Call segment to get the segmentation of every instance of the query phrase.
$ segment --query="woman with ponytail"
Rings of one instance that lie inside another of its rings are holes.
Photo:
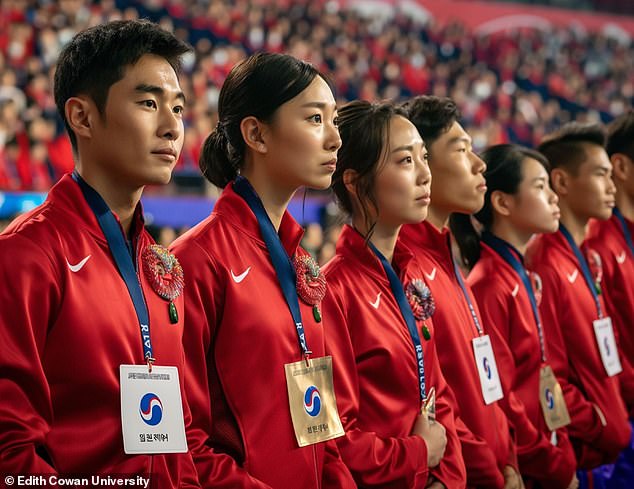
[[[326,291],[326,282],[314,260],[299,245],[303,231],[286,210],[288,203],[299,187],[326,189],[330,184],[341,142],[337,128],[336,105],[329,85],[314,67],[287,55],[261,53],[252,56],[234,67],[223,84],[219,99],[219,123],[204,143],[200,159],[201,171],[210,182],[224,189],[211,215],[172,245],[187,275],[184,340],[187,366],[187,393],[193,409],[193,436],[188,440],[203,488],[247,488],[306,489],[355,487],[349,472],[340,459],[334,438],[343,434],[332,387],[332,360],[324,355],[324,336],[332,326],[321,318],[321,301]]]
[[[481,233],[475,230],[471,216],[455,213],[451,219],[451,227],[460,248],[464,265],[471,270],[467,280],[473,291],[483,318],[489,329],[505,396],[498,402],[515,429],[519,467],[527,488],[575,488],[579,484],[575,475],[576,459],[565,428],[569,418],[561,390],[548,363],[548,353],[538,308],[543,293],[540,278],[524,268],[523,255],[532,236],[537,233],[552,233],[558,229],[559,210],[555,193],[550,189],[546,158],[538,152],[514,145],[502,144],[487,149],[481,156],[487,166],[485,174],[487,189],[483,208],[473,216]]]
[[[324,302],[324,319],[330,324],[326,344],[335,359],[335,387],[338,405],[346,434],[337,440],[343,460],[349,467],[360,488],[462,488],[465,484],[465,470],[455,429],[452,402],[436,357],[433,327],[430,318],[434,310],[434,302],[424,281],[422,272],[408,249],[397,242],[399,229],[405,223],[422,221],[427,215],[431,178],[424,144],[418,132],[402,110],[390,104],[355,101],[344,106],[339,113],[342,143],[332,186],[341,207],[351,218],[351,225],[345,225],[336,247],[336,255],[325,268],[329,291]]]

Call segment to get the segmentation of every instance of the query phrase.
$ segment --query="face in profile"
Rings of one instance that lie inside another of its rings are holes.
[[[586,144],[584,148],[586,157],[584,161],[579,165],[575,174],[568,173],[568,185],[564,192],[567,203],[573,213],[580,218],[585,219],[596,218],[602,220],[610,219],[615,203],[615,195],[616,189],[612,180],[612,165],[603,147],[595,144]]]
[[[374,192],[378,209],[377,224],[395,227],[408,223],[417,223],[422,221],[426,218],[430,199],[430,191],[431,175],[427,160],[427,151],[422,139],[416,128],[409,120],[402,116],[396,115],[390,120],[387,143],[383,150],[384,160],[379,166],[375,179]]]
[[[548,173],[542,164],[533,158],[527,157],[522,163],[522,180],[516,194],[508,196],[509,201],[509,214],[508,219],[516,230],[527,234],[540,233],[552,233],[558,229],[560,213],[557,194],[550,188]]]
[[[110,87],[103,115],[91,118],[91,157],[102,171],[114,182],[136,188],[151,184],[164,184],[168,183],[183,146],[184,135],[183,120],[184,98],[175,71],[164,58],[149,54],[143,56],[133,65],[126,67],[124,77]],[[92,105],[93,111],[97,114],[96,106]]]
[[[458,212],[468,214],[473,214],[482,208],[486,191],[486,184],[483,174],[486,168],[485,164],[473,150],[471,138],[458,122],[454,122],[450,129],[439,137],[429,148],[430,156],[430,166],[433,177],[431,191],[432,205],[436,208],[441,209],[448,213]]]
[[[316,76],[309,86],[295,97],[279,107],[275,113],[271,123],[267,124],[263,136],[266,147],[266,162],[268,175],[280,186],[292,190],[302,186],[318,189],[324,189],[330,186],[332,175],[336,168],[337,151],[341,145],[336,118],[337,114],[336,105],[331,89],[322,77]]]

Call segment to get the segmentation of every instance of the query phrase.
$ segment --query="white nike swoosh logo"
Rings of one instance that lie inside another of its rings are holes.
[[[430,274],[425,273],[425,276],[431,281],[433,281],[435,278],[437,270],[435,266]]]
[[[251,267],[248,267],[244,272],[238,275],[235,275],[231,269],[231,276],[235,283],[241,283],[246,277],[249,274]]]
[[[568,280],[571,284],[574,283],[578,275],[578,270],[575,269],[572,273],[573,274],[567,274],[567,278]]]
[[[519,291],[519,284],[516,284],[515,287],[512,292],[511,291],[513,297],[516,297]]]
[[[77,264],[73,265],[66,259],[67,264],[70,271],[76,273],[80,271],[86,263],[91,257],[91,255],[87,255],[84,259],[77,263]]]
[[[621,254],[616,256],[616,259],[619,264],[623,264],[625,262],[626,258],[626,253],[623,251]]]
[[[378,309],[380,303],[380,299],[381,293],[379,292],[377,296],[376,300],[373,304],[373,302],[369,302],[372,307],[376,309]]]

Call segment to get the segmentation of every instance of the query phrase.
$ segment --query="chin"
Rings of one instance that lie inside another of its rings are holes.
[[[332,182],[332,175],[328,175],[312,179],[311,181],[303,183],[302,186],[317,190],[324,190],[329,188]]]

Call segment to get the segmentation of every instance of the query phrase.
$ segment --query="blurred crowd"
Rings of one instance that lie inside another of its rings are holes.
[[[62,46],[79,30],[111,19],[151,18],[193,45],[196,53],[187,59],[181,83],[188,98],[185,144],[170,191],[205,191],[196,163],[202,142],[215,124],[219,88],[232,66],[248,54],[260,50],[285,52],[312,62],[332,78],[340,102],[355,99],[404,99],[420,93],[451,96],[462,109],[464,125],[472,135],[476,149],[507,141],[532,146],[546,133],[572,119],[610,121],[634,102],[634,52],[632,42],[571,29],[514,31],[477,36],[458,24],[442,26],[398,11],[375,11],[343,10],[336,1],[294,0],[288,3],[245,0],[150,0],[142,1],[39,0],[0,0],[0,190],[46,190],[62,175],[73,168],[71,148],[56,110],[52,93],[52,77],[56,58]]]

